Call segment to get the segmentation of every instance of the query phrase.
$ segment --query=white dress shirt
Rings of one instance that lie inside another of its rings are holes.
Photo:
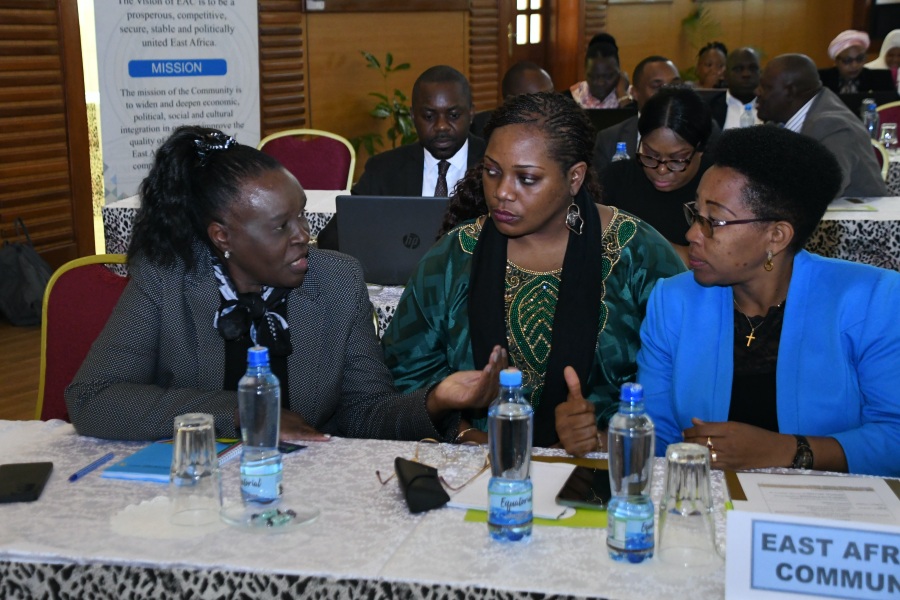
[[[448,160],[451,163],[446,175],[448,187],[448,194],[452,195],[454,187],[459,180],[463,178],[467,169],[468,145],[468,139],[456,154]],[[424,163],[422,196],[434,196],[436,186],[438,177],[438,166],[440,159],[434,158],[428,150],[423,147],[424,157]]]
[[[785,123],[784,127],[792,131],[799,133],[803,126],[807,114],[810,109],[813,102],[818,96],[818,93],[805,104]]]
[[[733,128],[739,128],[741,115],[744,113],[744,103],[730,94],[730,91],[726,91],[726,108],[727,106],[725,121],[722,129],[727,130]],[[756,105],[757,101],[755,97],[751,103],[753,116],[757,125],[762,123],[757,116]]]

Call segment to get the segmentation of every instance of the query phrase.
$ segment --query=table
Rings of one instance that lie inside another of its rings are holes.
[[[836,200],[826,213],[806,245],[807,250],[821,255],[874,265],[880,267],[900,271],[900,197],[864,198],[864,204],[876,208],[875,212],[866,212],[858,210],[834,210],[841,207],[860,208],[840,199]]]
[[[4,462],[54,461],[54,471],[39,502],[0,505],[0,598],[50,597],[49,580],[58,598],[230,598],[241,597],[392,598],[532,598],[543,593],[558,598],[724,598],[724,566],[705,574],[666,571],[655,559],[641,565],[613,563],[606,554],[604,530],[536,526],[530,543],[508,546],[489,539],[485,524],[463,522],[464,511],[447,508],[410,516],[395,482],[381,487],[374,470],[391,470],[394,456],[413,456],[414,443],[334,438],[285,457],[285,487],[322,511],[317,521],[282,533],[253,533],[218,525],[205,534],[187,535],[167,523],[157,507],[167,488],[162,484],[101,479],[97,471],[72,484],[66,476],[110,450],[121,458],[142,445],[77,437],[71,425],[58,421],[0,421],[0,450]],[[223,488],[237,491],[237,462],[223,466]],[[656,461],[652,496],[658,502],[664,485],[662,459]],[[723,477],[715,471],[711,482],[717,506],[723,506]],[[724,541],[724,509],[715,516],[719,540]],[[540,454],[561,455],[561,451],[539,450]]]

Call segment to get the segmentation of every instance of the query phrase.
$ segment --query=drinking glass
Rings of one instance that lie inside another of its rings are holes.
[[[709,450],[705,446],[688,443],[676,443],[668,446],[666,454],[666,479],[664,493],[660,505],[657,556],[661,562],[677,567],[692,569],[719,566],[721,559],[717,552],[710,478]]]
[[[190,526],[195,525],[207,525],[218,521],[221,507],[221,480],[215,443],[213,415],[201,413],[191,413],[175,417],[174,424],[175,435],[170,477],[169,495],[172,508],[170,520],[173,524]]]
[[[883,123],[881,126],[881,141],[887,151],[893,151],[897,149],[898,142],[897,137],[897,123]]]

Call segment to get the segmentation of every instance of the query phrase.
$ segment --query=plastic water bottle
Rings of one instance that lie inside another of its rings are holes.
[[[756,123],[756,117],[753,112],[753,107],[752,103],[746,103],[744,107],[743,111],[740,116],[739,123],[740,128],[744,128],[754,126]]]
[[[654,425],[644,409],[642,385],[627,382],[621,389],[619,410],[610,420],[608,433],[609,471],[612,495],[607,511],[608,523],[607,545],[610,557],[615,560],[639,563],[654,555],[654,508],[649,494],[652,476],[655,439]]]
[[[616,151],[613,156],[611,160],[614,162],[622,160],[629,160],[630,158],[627,152],[625,142],[617,142],[616,147]]]
[[[488,411],[488,435],[492,476],[489,485],[489,511],[488,524],[490,536],[498,541],[516,541],[530,538],[533,518],[532,505],[532,483],[530,479],[530,468],[533,428],[533,409],[525,397],[522,388],[522,373],[514,367],[500,372],[500,391],[498,397],[491,404]]]
[[[862,107],[862,117],[864,126],[872,139],[878,139],[879,125],[880,120],[877,110],[877,105],[873,99],[864,99]]]
[[[281,401],[279,380],[270,370],[268,348],[255,346],[248,350],[248,370],[238,383],[238,402],[243,446],[240,469],[242,499],[245,504],[267,504],[278,500],[282,494],[282,457],[277,447],[279,438]]]

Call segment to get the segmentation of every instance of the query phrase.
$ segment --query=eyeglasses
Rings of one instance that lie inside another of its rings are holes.
[[[685,217],[689,225],[698,224],[703,235],[708,238],[713,238],[713,233],[715,228],[724,226],[760,222],[772,222],[781,220],[782,219],[772,217],[734,220],[728,221],[711,219],[699,214],[696,208],[696,202],[692,201],[684,204],[683,206]]]
[[[663,160],[638,152],[636,154],[643,167],[650,169],[657,169],[660,165],[664,165],[670,172],[683,172],[687,167],[698,150],[695,148],[686,159],[673,159]]]
[[[454,492],[463,489],[490,467],[487,446],[473,442],[464,442],[460,444],[443,444],[432,438],[425,438],[416,443],[415,452],[412,461],[436,468],[439,473],[439,480],[445,487]],[[384,479],[380,470],[376,470],[376,475],[381,485],[385,485],[394,478],[395,472]]]
[[[855,63],[863,63],[867,60],[865,54],[864,54],[853,57],[850,56],[837,59],[843,64],[847,66],[851,65]]]

